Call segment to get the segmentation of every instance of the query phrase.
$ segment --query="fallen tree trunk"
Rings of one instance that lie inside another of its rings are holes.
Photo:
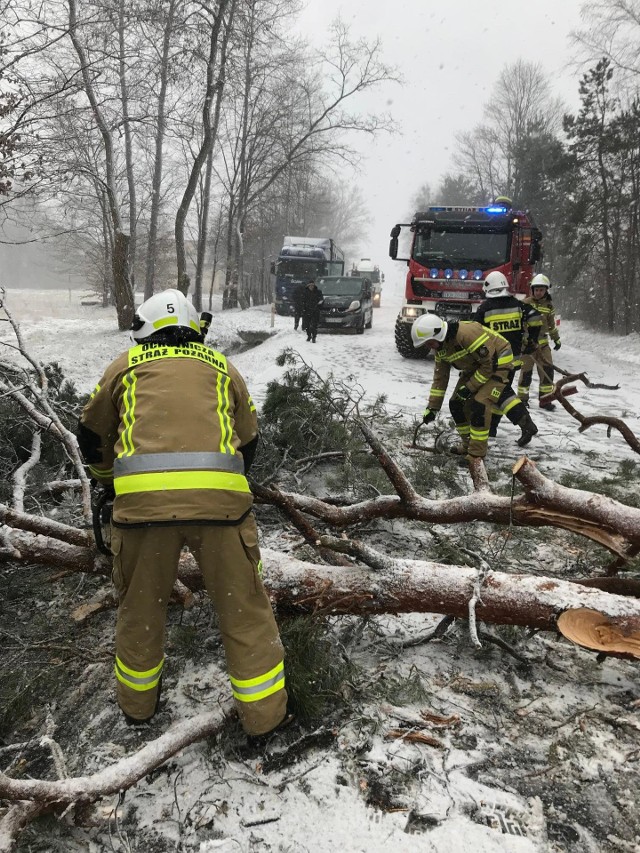
[[[412,560],[387,558],[387,567],[374,573],[356,566],[344,569],[304,563],[275,551],[265,550],[263,555],[265,566],[265,584],[276,607],[286,612],[366,615],[411,613],[442,613],[464,618],[468,617],[468,605],[478,573],[473,568]],[[600,611],[626,632],[640,631],[640,600],[553,578],[489,572],[481,589],[482,597],[476,608],[477,618],[485,622],[528,626],[554,631],[557,617],[562,611],[587,607]]]
[[[353,565],[349,567],[324,566],[303,562],[279,551],[263,549],[266,587],[278,609],[303,613],[322,612],[334,614],[356,613],[366,615],[387,613],[430,612],[466,617],[468,602],[477,573],[473,568],[410,560],[393,559],[361,544],[354,548],[351,540],[322,537],[321,544],[367,560],[377,571]],[[491,572],[482,589],[483,604],[477,607],[477,616],[483,621],[554,629],[555,617],[564,610],[573,607],[590,607],[614,618],[626,615],[640,624],[640,601],[568,581],[514,574]],[[18,538],[18,545],[32,562],[47,562],[53,548],[57,548],[56,565],[66,564],[70,570],[109,572],[109,562],[105,557],[93,562],[90,550],[52,542],[48,548],[45,538],[22,532]],[[193,592],[204,590],[203,578],[195,561],[188,553],[180,559],[178,583]]]

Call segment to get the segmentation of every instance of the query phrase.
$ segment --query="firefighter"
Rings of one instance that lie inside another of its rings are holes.
[[[307,332],[307,341],[316,342],[317,331],[320,313],[320,306],[324,300],[322,292],[316,285],[314,280],[310,279],[307,284],[303,296],[303,309],[302,313],[303,321],[303,327]]]
[[[517,443],[521,446],[528,444],[537,431],[525,406],[517,398],[508,384],[508,376],[514,359],[509,343],[498,334],[474,321],[446,321],[433,314],[424,314],[413,322],[411,334],[414,347],[427,346],[435,351],[435,368],[427,407],[423,416],[423,423],[432,423],[441,407],[448,385],[451,365],[461,372],[449,403],[449,407],[461,440],[460,452],[466,454],[468,460],[485,457],[493,406],[512,409],[522,432]]]
[[[499,334],[507,340],[511,346],[514,358],[508,377],[508,384],[512,388],[516,372],[522,365],[521,357],[523,338],[526,333],[530,342],[536,341],[539,331],[539,325],[528,326],[531,321],[536,321],[540,316],[533,306],[526,304],[509,293],[508,281],[505,275],[497,270],[488,274],[483,284],[483,291],[486,298],[479,306],[475,316],[476,320]],[[510,403],[501,410],[494,406],[492,415],[489,436],[495,438],[499,422],[504,414],[511,422],[517,425],[519,412],[518,398],[514,396]]]
[[[301,318],[302,318],[302,331],[306,331],[306,326],[303,315],[304,297],[306,288],[306,284],[300,282],[296,287],[293,293],[294,323],[294,330],[298,330]]]
[[[524,300],[526,304],[532,306],[539,315],[538,319],[532,318],[528,324],[530,332],[538,325],[539,331],[537,338],[526,341],[523,353],[523,362],[518,384],[518,397],[528,405],[530,388],[534,365],[537,370],[539,381],[539,399],[550,393],[554,390],[554,373],[553,358],[549,344],[550,337],[556,351],[561,347],[559,332],[556,325],[554,307],[550,296],[551,286],[549,278],[542,274],[537,274],[530,283],[531,295]],[[539,403],[540,408],[552,411],[556,406],[551,402]]]
[[[235,706],[247,735],[260,736],[278,727],[286,716],[286,696],[282,647],[272,609],[261,580],[262,564],[252,506],[253,498],[246,478],[258,441],[256,410],[241,374],[221,354],[202,344],[198,313],[180,291],[167,289],[142,303],[135,316],[131,332],[135,345],[112,361],[83,410],[78,427],[78,443],[92,478],[115,489],[112,526],[113,578],[119,597],[115,668],[118,703],[130,725],[147,722],[156,712],[163,669],[166,613],[183,545],[188,547],[198,563],[218,616]]]

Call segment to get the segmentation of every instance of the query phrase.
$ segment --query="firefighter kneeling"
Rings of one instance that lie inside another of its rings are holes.
[[[500,335],[476,322],[470,321],[446,321],[433,314],[424,314],[413,323],[411,333],[414,347],[426,346],[435,351],[435,367],[428,405],[423,418],[425,424],[434,420],[442,405],[448,385],[451,365],[461,372],[449,405],[450,410],[462,442],[460,450],[469,458],[484,458],[486,454],[493,406],[509,413],[514,422],[522,429],[517,444],[526,446],[538,431],[525,406],[514,394],[509,384],[509,374],[514,360],[510,344]]]
[[[204,346],[200,318],[191,303],[178,290],[168,290],[150,297],[137,311],[132,330],[135,346],[112,361],[83,411],[78,426],[78,443],[92,477],[115,490],[111,547],[114,555],[113,578],[119,597],[115,668],[118,702],[129,724],[145,723],[156,713],[163,671],[166,613],[183,546],[187,546],[197,561],[218,616],[233,694],[241,723],[249,736],[265,735],[285,720],[287,699],[282,646],[272,609],[261,580],[262,566],[249,486],[246,478],[258,441],[257,416],[243,378],[222,354]]]

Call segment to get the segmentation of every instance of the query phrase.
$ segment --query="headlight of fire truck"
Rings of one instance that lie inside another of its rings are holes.
[[[357,311],[360,307],[361,304],[359,300],[354,300],[349,306],[347,310],[347,312],[352,312]]]
[[[402,315],[403,319],[412,321],[426,312],[427,314],[426,309],[420,306],[414,306],[411,305],[407,306],[402,306]]]

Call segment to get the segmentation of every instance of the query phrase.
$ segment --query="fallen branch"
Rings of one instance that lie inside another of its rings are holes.
[[[212,736],[220,730],[232,713],[233,700],[229,698],[219,704],[216,710],[177,723],[161,736],[147,744],[137,752],[90,776],[76,777],[53,781],[33,779],[13,779],[0,772],[0,798],[12,801],[32,801],[38,804],[42,809],[61,804],[94,802],[98,798],[126,790],[188,745]]]
[[[640,509],[630,507],[595,493],[564,487],[545,477],[528,458],[522,457],[513,468],[514,475],[524,488],[524,494],[513,498],[496,495],[482,488],[469,495],[441,500],[432,500],[422,497],[406,482],[392,480],[402,491],[402,495],[382,495],[370,500],[345,506],[336,506],[314,497],[264,488],[260,492],[260,499],[287,510],[291,508],[315,517],[334,527],[342,528],[376,518],[404,518],[438,524],[478,521],[529,526],[553,526],[584,536],[607,548],[620,558],[626,559],[630,548],[640,545]],[[392,474],[394,462],[386,466]]]
[[[607,425],[609,436],[612,429],[617,429],[622,435],[627,443],[635,452],[640,454],[640,440],[625,422],[616,417],[604,416],[584,416],[567,401],[568,391],[564,390],[564,386],[571,382],[582,381],[588,388],[601,388],[613,390],[617,390],[619,386],[609,386],[590,382],[584,373],[578,374],[567,374],[555,384],[553,392],[541,398],[541,403],[556,401],[560,403],[567,412],[581,424],[578,432],[584,432],[592,426],[597,425]]]
[[[427,734],[423,731],[417,731],[413,729],[390,729],[385,732],[384,737],[387,739],[401,739],[408,742],[417,743],[421,743],[432,746],[439,749],[445,749],[446,747],[444,743],[431,735]]]

